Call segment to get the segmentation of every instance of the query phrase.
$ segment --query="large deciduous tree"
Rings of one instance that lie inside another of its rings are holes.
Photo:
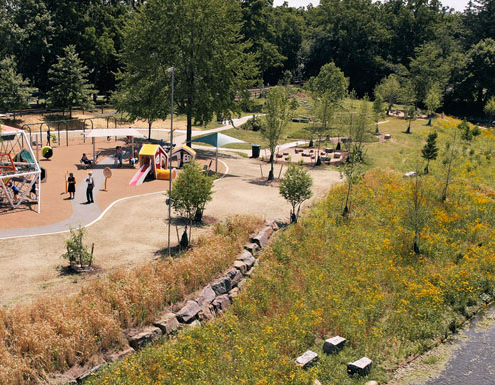
[[[0,111],[7,112],[27,106],[31,92],[31,88],[28,87],[28,80],[23,79],[22,75],[18,74],[16,69],[16,65],[13,57],[8,57],[0,61]]]
[[[174,100],[179,112],[185,114],[187,119],[187,143],[190,144],[193,120],[204,123],[211,121],[214,115],[228,117],[239,111],[239,102],[235,99],[247,85],[247,79],[255,76],[255,69],[252,55],[246,53],[247,44],[241,42],[240,27],[241,13],[239,2],[232,0],[206,0],[151,0],[143,5],[141,9],[132,16],[124,28],[124,44],[122,58],[125,63],[140,63],[139,75],[146,83],[151,82],[155,83],[157,88],[169,89],[169,74],[165,73],[168,67],[175,67],[175,95]],[[157,91],[157,98],[161,98],[165,91]],[[167,98],[163,98],[166,106],[169,102]]]
[[[95,92],[92,88],[87,79],[87,69],[77,54],[74,46],[69,46],[64,49],[64,57],[58,57],[58,62],[53,65],[49,71],[50,80],[52,84],[51,90],[48,93],[50,104],[55,107],[69,111],[69,117],[71,120],[73,107],[78,106],[85,108],[90,108],[93,104],[91,98],[91,94]]]

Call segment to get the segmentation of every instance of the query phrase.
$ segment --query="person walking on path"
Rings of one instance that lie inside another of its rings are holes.
[[[119,163],[119,167],[122,168],[123,166],[123,151],[121,146],[117,146],[117,156]]]
[[[88,176],[85,181],[86,181],[87,185],[86,193],[87,201],[86,203],[88,204],[90,203],[94,203],[93,196],[94,181],[91,170],[89,173],[88,171]]]
[[[75,188],[76,182],[75,178],[73,175],[73,173],[70,173],[68,179],[68,192],[70,196],[70,199],[74,199],[75,192]]]

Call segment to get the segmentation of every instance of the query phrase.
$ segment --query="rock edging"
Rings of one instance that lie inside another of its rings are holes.
[[[193,328],[201,325],[201,322],[206,322],[225,312],[244,287],[258,264],[257,253],[267,246],[271,237],[279,228],[275,221],[269,221],[260,231],[250,238],[250,242],[246,244],[232,266],[226,270],[222,276],[202,288],[194,300],[187,300],[176,313],[166,310],[158,315],[152,325],[127,330],[124,334],[128,344],[120,352],[110,352],[105,355],[106,360],[90,368],[73,380],[63,383],[83,383],[89,375],[95,373],[108,364],[118,361],[158,340],[163,336],[171,336],[177,333],[182,328]]]

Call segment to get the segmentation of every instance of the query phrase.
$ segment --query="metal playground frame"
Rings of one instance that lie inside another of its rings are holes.
[[[37,204],[37,212],[40,213],[41,191],[41,187],[42,171],[31,146],[29,139],[24,131],[19,129],[3,125],[0,125],[0,203],[6,203],[13,209],[17,209],[23,204]],[[31,198],[34,193],[35,198]]]

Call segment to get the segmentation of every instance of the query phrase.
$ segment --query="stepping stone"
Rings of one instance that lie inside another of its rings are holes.
[[[312,351],[308,350],[302,355],[297,358],[295,362],[297,366],[299,366],[303,368],[304,369],[308,368],[314,365],[318,359],[318,354]]]
[[[369,374],[371,369],[372,362],[373,361],[366,357],[362,357],[362,358],[347,365],[347,371],[349,375],[352,375],[357,374],[361,376],[365,376]]]
[[[323,347],[323,351],[328,354],[332,354],[338,352],[344,348],[346,342],[345,338],[338,336],[336,336],[329,339],[325,340]]]

